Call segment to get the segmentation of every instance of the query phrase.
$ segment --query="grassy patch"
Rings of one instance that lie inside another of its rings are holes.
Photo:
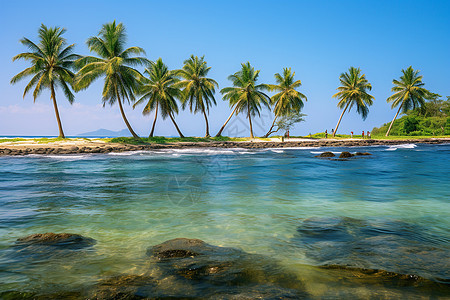
[[[132,144],[136,145],[155,144],[175,143],[178,142],[202,142],[225,141],[235,141],[240,138],[218,137],[205,138],[197,137],[187,137],[183,138],[177,137],[172,138],[164,137],[141,138],[125,137],[119,137],[117,138],[112,138],[107,141],[113,143]]]

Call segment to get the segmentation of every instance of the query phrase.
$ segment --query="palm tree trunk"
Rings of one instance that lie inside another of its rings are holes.
[[[392,126],[398,115],[402,107],[403,103],[402,103],[399,108],[394,118],[391,123],[387,132],[385,136],[387,137],[389,134],[391,130]]]
[[[250,108],[248,104],[248,114],[250,129],[250,138],[253,139],[254,137],[252,127],[251,116],[250,111],[249,107]]]
[[[116,86],[116,91],[117,99],[118,101],[121,114],[125,123],[128,128],[128,129],[133,136],[135,138],[139,138],[139,137],[134,131],[128,121],[124,112],[120,97]]]
[[[233,115],[236,111],[237,109],[237,105],[226,121],[219,131],[216,135],[216,137],[220,137],[225,127]]]
[[[176,130],[177,130],[180,137],[183,138],[184,138],[184,136],[181,132],[174,119],[171,112],[170,111],[169,116],[171,119],[176,128]]]
[[[53,105],[55,110],[55,113],[58,125],[59,131],[59,138],[65,138],[65,136],[63,130],[57,105],[55,92],[53,82],[51,84],[51,97],[53,101]]]
[[[153,137],[155,126],[157,119],[158,112],[158,108],[159,104],[157,103],[156,109],[155,111],[155,115],[151,131],[149,137]]]
[[[206,125],[206,131],[205,138],[206,138],[210,137],[209,128],[209,126],[207,116],[205,111],[203,108],[203,114],[205,119]]]
[[[340,124],[342,118],[350,103],[349,101],[348,104],[346,106],[339,119],[335,129],[333,133],[333,137],[335,136],[338,128]]]
[[[277,116],[275,116],[274,120],[269,130],[266,135],[263,136],[263,138],[265,138],[269,137],[270,134],[273,133],[272,130],[275,125],[276,119],[277,121]]]

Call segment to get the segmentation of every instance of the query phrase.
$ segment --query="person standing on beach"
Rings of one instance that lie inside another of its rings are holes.
[[[325,132],[325,138],[327,138],[328,134],[326,129]]]
[[[367,131],[367,138],[370,139],[371,138],[370,133],[370,131]]]
[[[364,131],[362,131],[362,139],[364,139]]]
[[[351,138],[353,138],[353,131],[351,131]]]

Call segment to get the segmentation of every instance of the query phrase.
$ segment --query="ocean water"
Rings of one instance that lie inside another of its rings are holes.
[[[179,237],[202,239],[212,245],[238,248],[249,253],[259,254],[277,262],[283,267],[272,272],[295,272],[309,297],[318,299],[345,298],[446,298],[450,280],[450,145],[410,145],[343,148],[304,148],[252,150],[244,149],[186,149],[99,154],[55,155],[32,155],[20,157],[0,157],[0,292],[15,291],[43,293],[64,290],[75,290],[117,274],[143,274],[147,260],[145,253],[148,247]],[[17,239],[33,233],[67,232],[80,234],[97,240],[95,247],[79,255],[67,257],[59,256],[19,255],[14,245]],[[374,269],[419,276],[441,287],[438,292],[415,285],[391,285],[381,278],[360,279],[354,272],[340,267]],[[319,159],[314,156],[325,151],[371,152],[372,156],[363,156],[349,160]],[[336,268],[323,268],[324,265],[341,266]]]

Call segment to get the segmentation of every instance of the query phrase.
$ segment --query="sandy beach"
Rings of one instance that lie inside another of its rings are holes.
[[[37,140],[16,141],[0,143],[0,155],[19,155],[42,154],[64,154],[87,153],[104,153],[145,150],[160,149],[202,148],[239,148],[252,149],[275,148],[317,147],[349,147],[366,146],[383,145],[416,144],[437,144],[450,143],[450,138],[411,139],[391,140],[363,139],[342,139],[338,140],[330,139],[304,139],[296,138],[288,139],[283,142],[279,138],[274,138],[268,141],[264,140],[255,139],[251,141],[227,141],[193,142],[155,143],[139,145],[115,143],[108,142],[106,139],[89,139],[76,138],[45,143],[41,143]]]

